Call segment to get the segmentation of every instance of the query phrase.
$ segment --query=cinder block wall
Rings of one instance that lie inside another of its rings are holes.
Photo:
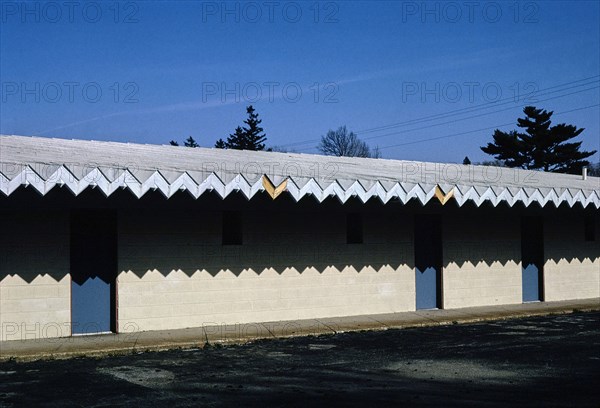
[[[414,208],[392,205],[345,205],[293,203],[271,206],[250,201],[234,208],[243,208],[244,243],[240,246],[222,246],[221,239],[222,200],[211,206],[192,201],[182,206],[162,198],[150,203],[131,199],[129,206],[119,204],[118,327],[120,331],[147,330],[190,327],[206,324],[230,324],[408,311],[415,309],[413,229]],[[69,211],[60,200],[56,206],[0,211],[0,340],[66,336],[70,334]],[[443,308],[521,303],[520,214],[514,209],[462,209],[445,210],[443,217]],[[582,211],[544,211],[545,253],[545,300],[592,298],[600,296],[600,244],[584,240]],[[346,244],[345,213],[361,211],[364,223],[364,244]],[[597,216],[596,235],[600,233]]]
[[[243,246],[223,246],[221,240],[221,210],[148,211],[121,212],[119,219],[119,239],[118,318],[119,330],[150,330],[218,324],[229,324],[395,312],[414,310],[415,304],[412,235],[412,218],[376,212],[364,214],[364,244],[346,244],[346,220],[344,211],[290,211],[287,207],[278,211],[243,211]]]
[[[70,315],[69,238],[69,212],[31,210],[27,211],[11,211],[0,211],[1,234],[0,240],[0,341],[70,336]]]
[[[546,260],[544,270],[545,300],[550,301],[593,298],[600,297],[600,236],[600,225],[598,221],[600,218],[596,217],[596,241],[585,241],[583,214],[563,211],[558,215],[546,216],[544,220],[544,250]]]
[[[474,306],[522,303],[522,293],[520,253],[520,219],[518,215],[511,215],[500,209],[488,211],[480,210],[455,212],[444,215],[443,228],[443,249],[444,265],[442,281],[443,293],[443,307],[448,309]]]

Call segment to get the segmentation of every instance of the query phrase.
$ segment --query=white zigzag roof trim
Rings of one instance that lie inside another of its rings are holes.
[[[406,162],[394,160],[351,158],[334,158],[322,156],[259,152],[228,151],[213,149],[189,149],[166,146],[156,146],[9,136],[0,136],[0,192],[7,197],[21,187],[33,188],[43,196],[57,186],[67,187],[75,196],[90,188],[98,188],[107,197],[120,189],[127,189],[139,199],[150,191],[158,190],[167,198],[186,192],[196,199],[208,191],[215,191],[222,199],[233,193],[243,194],[248,200],[264,190],[263,177],[287,183],[286,191],[297,201],[310,194],[320,202],[330,197],[337,197],[343,204],[354,196],[365,202],[375,197],[385,203],[395,199],[405,203],[415,199],[424,205],[439,194],[452,196],[459,207],[470,201],[479,206],[489,201],[494,207],[504,202],[511,207],[520,202],[526,206],[534,204],[559,206],[564,203],[571,207],[577,204],[600,208],[600,178],[590,177],[585,182],[578,176],[496,168],[497,180],[485,180],[486,168],[483,178],[474,173],[479,166],[446,165],[437,163]],[[450,172],[442,166],[452,166],[451,171],[473,172],[467,177],[451,179],[442,175]],[[85,157],[89,165],[67,162],[66,157]],[[302,172],[322,165],[324,175],[316,173],[310,177]],[[151,162],[154,168],[132,164],[135,160]],[[115,165],[125,158],[129,159],[127,166]],[[104,158],[120,154],[114,163]],[[283,165],[283,169],[273,171],[273,163]],[[248,173],[243,172],[245,165],[252,171]],[[265,173],[259,174],[256,170],[265,168]],[[162,155],[169,159],[165,164]]]
[[[214,191],[223,198],[237,191],[250,199],[260,191],[264,191],[261,179],[251,184],[241,173],[237,175],[228,183],[224,183],[216,174],[212,173],[198,184],[186,171],[169,185],[165,177],[157,170],[143,182],[136,180],[133,174],[127,170],[112,182],[98,168],[92,169],[83,179],[77,179],[69,170],[62,166],[45,181],[29,165],[11,180],[0,172],[0,191],[7,197],[21,186],[35,188],[40,194],[45,195],[56,186],[66,186],[75,196],[90,188],[99,188],[107,197],[122,187],[128,189],[139,199],[149,191],[160,191],[167,199],[177,193],[186,191],[196,199],[207,191]],[[396,183],[387,191],[380,182],[375,183],[369,190],[365,190],[361,183],[357,180],[345,190],[335,179],[323,188],[316,179],[310,179],[301,189],[297,186],[291,176],[286,190],[297,201],[307,195],[313,195],[320,203],[327,198],[335,196],[343,203],[352,197],[358,197],[363,203],[376,196],[385,204],[392,199],[398,199],[403,203],[416,199],[424,205],[434,197],[437,184],[419,184],[403,186],[403,183]],[[521,189],[513,196],[507,187],[498,194],[490,187],[479,193],[474,186],[455,185],[451,189],[459,206],[471,201],[479,206],[488,200],[494,207],[505,201],[510,207],[521,201],[526,206],[536,203],[543,207],[550,202],[557,206],[565,202],[571,207],[578,203],[585,207],[592,205],[600,209],[600,195],[598,191],[592,191],[587,196],[580,190],[573,195],[569,189],[565,189],[560,196],[552,188],[545,196],[539,190]]]

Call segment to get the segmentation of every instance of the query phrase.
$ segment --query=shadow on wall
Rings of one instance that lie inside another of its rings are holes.
[[[259,274],[271,269],[280,274],[291,268],[301,273],[312,268],[322,274],[331,267],[340,272],[351,267],[359,272],[369,270],[378,272],[403,267],[414,269],[413,217],[415,213],[445,213],[444,218],[466,210],[489,220],[495,217],[498,224],[511,217],[520,217],[524,209],[464,207],[460,209],[448,206],[390,203],[384,205],[375,199],[364,204],[355,199],[343,204],[333,198],[320,203],[308,197],[297,203],[284,194],[274,201],[266,196],[257,196],[250,201],[240,196],[232,195],[224,200],[213,193],[196,200],[185,194],[176,195],[167,200],[158,192],[150,193],[138,200],[126,191],[119,191],[107,198],[98,191],[88,190],[76,198],[66,189],[54,189],[44,197],[29,189],[20,189],[9,198],[0,196],[0,217],[3,226],[0,238],[0,283],[7,276],[17,275],[29,283],[41,275],[48,275],[58,282],[70,272],[70,217],[73,210],[92,209],[118,210],[118,271],[133,272],[138,278],[155,269],[165,276],[179,269],[189,276],[199,271],[206,271],[213,277],[226,270],[238,276],[247,269]],[[486,265],[516,263],[520,262],[519,230],[497,238],[493,232],[444,244],[444,266]],[[576,263],[597,261],[600,256],[597,242],[555,247],[545,261]],[[224,211],[241,211],[243,215],[243,245],[222,245],[222,215]],[[362,244],[346,244],[346,214],[359,211],[362,215],[364,240]],[[487,228],[473,220],[470,229]],[[98,244],[91,238],[86,248],[93,248]]]
[[[59,281],[69,274],[70,267],[69,252],[70,254],[69,244],[68,213],[53,211],[44,212],[23,210],[16,212],[11,210],[5,211],[0,199],[0,284],[4,283],[6,277],[18,277],[29,283],[36,279],[42,282],[48,282],[48,277]],[[18,283],[18,280],[12,279],[11,283]]]

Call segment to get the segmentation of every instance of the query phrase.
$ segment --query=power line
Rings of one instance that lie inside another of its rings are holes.
[[[378,149],[385,149],[402,146],[421,143],[432,141],[464,135],[493,129],[497,129],[501,127],[513,125],[515,122],[510,122],[508,123],[502,124],[484,128],[474,130],[436,137],[424,139],[392,145],[381,147]],[[591,108],[600,106],[600,104],[591,105],[570,110],[562,112],[556,113],[553,115],[559,115],[573,112]]]
[[[377,138],[392,136],[400,134],[422,130],[444,125],[451,124],[462,121],[496,113],[514,109],[514,108],[527,106],[529,104],[523,104],[516,106],[511,106],[511,107],[489,112],[484,113],[467,117],[444,122],[437,123],[425,126],[383,134],[384,135],[377,135],[362,139],[364,140],[371,140]],[[573,92],[544,99],[537,101],[542,102],[576,94],[599,88],[600,86],[588,88]],[[313,147],[298,149],[299,151],[303,151],[313,149]]]
[[[355,132],[358,134],[369,133],[394,127],[425,121],[435,120],[444,118],[447,116],[453,116],[483,109],[492,108],[514,102],[520,102],[513,97],[506,97],[498,100],[475,106],[455,110],[440,114],[430,115],[425,117],[374,128],[370,128]],[[564,91],[582,86],[586,86],[600,81],[600,79],[596,79],[588,83],[579,84],[574,86],[549,92],[544,92],[552,89],[565,87],[565,86],[580,82],[586,82],[599,77],[600,75],[591,77],[558,85],[535,91],[530,96],[531,98],[537,96]],[[508,101],[500,104],[501,101]]]
[[[383,135],[372,136],[364,139],[364,140],[368,140],[402,133],[405,133],[417,130],[421,130],[439,126],[454,123],[465,120],[479,117],[510,110],[514,109],[514,108],[527,106],[529,104],[525,104],[521,105],[515,106],[494,111],[471,116],[464,118],[443,122],[412,129],[390,133]],[[557,96],[540,100],[537,102],[542,102],[563,97],[591,90],[600,88],[600,86],[594,87]]]
[[[451,123],[455,123],[459,121],[467,120],[478,117],[513,109],[519,107],[527,106],[530,103],[526,103],[521,105],[512,106],[508,108],[466,117],[450,121],[443,122],[412,129],[379,135],[363,138],[363,140],[368,140],[412,131],[425,129]],[[536,101],[536,103],[571,95],[578,93],[584,92],[598,88],[598,86],[590,88],[582,90]],[[583,85],[590,85],[600,81],[593,81],[593,82],[566,88],[559,90],[541,93],[537,96],[550,94],[576,88]],[[295,145],[300,145],[309,143],[313,143],[319,140],[310,140],[312,141],[300,142],[295,143]],[[420,122],[426,122],[444,118],[439,116],[439,118],[424,120],[417,120]],[[506,102],[495,106],[505,105],[512,102]],[[406,124],[413,123],[418,123],[414,121],[407,121]],[[456,115],[447,115],[451,117]],[[304,150],[306,149],[299,149]]]
[[[359,134],[370,133],[397,127],[424,122],[434,121],[448,117],[460,115],[475,112],[481,110],[497,107],[511,102],[515,97],[507,97],[494,102],[490,102],[472,107],[459,109],[439,114],[431,115],[402,122],[371,128],[365,129],[355,133]],[[544,95],[553,93],[566,91],[572,89],[583,86],[591,85],[599,81],[599,75],[594,76],[549,87],[536,92],[536,96]],[[312,139],[308,140],[290,143],[281,145],[285,147],[300,146],[306,144],[317,142],[321,139]],[[563,87],[581,82],[586,82],[595,79],[594,81],[587,83],[582,83],[574,86],[547,92],[549,90]],[[473,117],[467,117],[459,120],[467,120]],[[497,102],[509,100],[508,102],[500,103]],[[369,139],[374,138],[379,136],[366,138]],[[587,91],[588,89],[582,91]],[[571,95],[569,94],[563,96]]]

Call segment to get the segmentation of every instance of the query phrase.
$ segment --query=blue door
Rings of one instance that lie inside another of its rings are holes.
[[[522,298],[523,302],[543,301],[543,267],[544,261],[543,238],[543,221],[541,217],[523,217],[521,225],[521,251],[522,273]]]
[[[523,298],[523,302],[540,301],[539,292],[539,271],[538,267],[534,264],[523,265],[522,274],[522,282]]]
[[[415,218],[415,231],[414,235],[415,259],[416,309],[432,309],[441,307],[441,291],[442,247],[441,224],[441,217],[436,215],[420,215]]]
[[[432,309],[437,308],[437,279],[438,271],[433,267],[429,267],[424,270],[416,269],[416,309]]]
[[[111,287],[110,282],[105,282],[99,277],[92,277],[81,283],[72,280],[72,334],[86,334],[110,332],[111,330],[110,320],[111,314]]]
[[[72,334],[89,334],[115,331],[116,321],[115,316],[116,304],[115,300],[116,296],[117,249],[116,234],[116,217],[114,213],[103,211],[76,211],[71,215],[71,262],[70,269],[72,282],[71,287],[71,304]]]

